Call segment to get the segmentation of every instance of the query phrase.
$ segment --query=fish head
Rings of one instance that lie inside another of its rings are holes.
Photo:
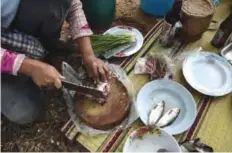
[[[174,113],[179,113],[180,111],[180,109],[178,108],[173,108],[172,111],[176,112]]]
[[[158,102],[157,105],[157,106],[162,107],[164,107],[165,103],[164,101],[160,101],[162,102]]]
[[[160,104],[162,106],[166,105],[165,104],[165,101],[161,101]]]
[[[178,108],[174,108],[169,110],[168,110],[167,114],[169,114],[169,115],[173,113],[174,113],[178,114],[180,111],[180,109]]]

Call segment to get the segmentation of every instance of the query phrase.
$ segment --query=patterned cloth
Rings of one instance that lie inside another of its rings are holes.
[[[9,74],[17,75],[18,70],[19,70],[22,63],[25,58],[25,55],[33,59],[43,59],[47,53],[40,42],[34,37],[19,32],[15,30],[14,31],[10,31],[2,28],[1,39],[1,46],[8,49],[5,49],[1,48],[1,56],[0,60],[1,64],[1,72],[4,73],[11,73]]]
[[[4,49],[1,49],[1,73],[9,73],[15,75],[17,75],[17,73],[20,68],[22,63],[25,58],[25,55],[23,54],[16,54],[12,52],[8,51]]]
[[[82,4],[80,0],[73,0],[72,3],[72,5],[68,14],[67,19],[67,20],[70,25],[72,37],[73,41],[74,40],[81,37],[88,36],[92,35],[92,33],[91,29],[90,29],[85,16],[84,12],[82,8]]]
[[[24,34],[15,30],[11,31],[6,29],[2,29],[1,38],[1,43],[2,47],[3,47],[18,53],[22,53],[31,58],[36,59],[41,59],[45,57],[46,53],[46,52],[39,40],[32,36]]]

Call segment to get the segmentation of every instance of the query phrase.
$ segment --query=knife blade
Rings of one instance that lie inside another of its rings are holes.
[[[88,86],[87,86],[80,84],[75,83],[67,80],[65,78],[61,78],[61,81],[64,87],[71,90],[75,91],[79,92],[78,93],[91,95],[97,98],[104,98],[106,97],[104,89],[103,90],[99,90],[99,89]]]

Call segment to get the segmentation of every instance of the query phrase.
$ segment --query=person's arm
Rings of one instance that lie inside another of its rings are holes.
[[[93,52],[91,41],[89,36],[93,34],[89,26],[82,8],[82,4],[80,0],[73,0],[72,5],[68,14],[67,20],[70,25],[72,37],[72,39],[78,43],[80,53],[82,56],[87,69],[89,74],[94,80],[98,80],[102,78],[104,80],[107,78],[108,74],[108,70],[104,64],[100,59],[96,58]]]
[[[77,40],[79,38],[83,37],[87,37],[93,34],[89,26],[83,10],[82,8],[82,4],[80,0],[73,0],[72,3],[72,4],[67,17],[67,22],[69,23],[71,31],[72,38],[73,40]]]
[[[28,58],[23,54],[17,54],[11,51],[1,48],[1,55],[0,59],[1,65],[1,73],[6,73],[15,75],[22,74],[32,77],[32,80],[40,87],[48,86],[52,85],[56,87],[56,88],[60,88],[62,85],[60,79],[62,77],[58,71],[52,66],[42,62]]]
[[[84,59],[88,56],[94,56],[91,41],[89,37],[93,34],[93,33],[90,28],[86,19],[84,12],[82,8],[82,2],[81,4],[80,0],[73,0],[72,3],[70,10],[68,14],[67,20],[70,25],[71,32],[72,36],[72,39],[77,42],[80,49],[80,53]]]

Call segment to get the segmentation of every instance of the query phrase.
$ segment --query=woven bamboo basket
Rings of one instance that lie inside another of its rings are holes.
[[[183,4],[182,6],[181,13],[182,17],[181,18],[183,26],[182,35],[183,40],[188,41],[195,41],[201,38],[202,34],[207,30],[212,20],[212,18],[216,10],[216,7],[214,3],[213,4],[211,0],[183,0]]]

